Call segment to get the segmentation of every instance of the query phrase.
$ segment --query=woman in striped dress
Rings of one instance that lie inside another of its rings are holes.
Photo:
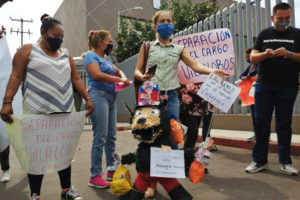
[[[66,49],[60,48],[64,34],[63,27],[60,21],[52,18],[42,18],[41,35],[41,40],[35,44],[27,44],[21,47],[16,53],[13,59],[13,69],[6,90],[1,111],[1,118],[8,123],[13,123],[12,115],[13,113],[12,102],[19,86],[23,82],[23,114],[42,114],[65,113],[69,113],[74,110],[73,87],[77,90],[80,95],[86,100],[86,115],[90,114],[94,108],[88,93],[77,72],[73,59]],[[58,172],[62,189],[61,198],[71,200],[79,200],[83,199],[71,189],[71,165],[69,167]],[[28,178],[31,192],[31,200],[40,199],[40,191],[44,174],[38,175],[28,174]]]

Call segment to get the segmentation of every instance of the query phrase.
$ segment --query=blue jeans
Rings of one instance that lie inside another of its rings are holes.
[[[113,155],[115,152],[116,130],[116,122],[117,124],[116,115],[116,95],[111,94],[106,92],[102,90],[92,90],[88,91],[90,95],[95,108],[91,115],[91,119],[93,127],[93,141],[91,153],[91,165],[90,174],[91,178],[94,178],[102,173],[102,164],[103,146],[105,151],[106,157],[106,163],[107,167],[109,166],[113,166],[114,160]]]
[[[170,115],[174,115],[177,119],[178,121],[179,119],[179,114],[180,108],[179,103],[178,94],[176,90],[171,90],[167,92],[168,99],[167,108],[167,114]]]
[[[173,115],[179,120],[179,115],[180,107],[179,103],[178,94],[176,90],[169,90],[171,91],[167,91],[168,100],[167,107],[167,112],[168,116]],[[178,149],[178,145],[171,139],[172,142],[171,147],[173,149]]]
[[[270,125],[272,118],[272,114],[275,107],[275,111],[276,129],[278,141],[279,162],[282,164],[291,164],[292,162],[290,156],[290,148],[292,132],[291,128],[293,109],[294,103],[297,96],[298,90],[298,86],[284,86],[268,84],[260,83],[256,83],[255,88],[255,106],[254,110],[255,114],[255,125],[254,129],[256,138],[256,143],[253,149],[252,155],[253,161],[262,164],[266,164],[268,161],[267,157],[268,151],[268,147],[270,132]]]

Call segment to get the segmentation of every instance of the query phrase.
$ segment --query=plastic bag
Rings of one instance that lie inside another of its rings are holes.
[[[173,138],[174,142],[178,144],[183,142],[184,140],[184,133],[182,128],[181,123],[180,123],[174,119],[171,119],[170,122],[170,134],[172,137]]]
[[[124,179],[128,181],[130,185],[131,183],[131,178],[129,170],[124,166],[122,165],[118,167],[113,176],[113,181],[119,179]]]
[[[195,161],[205,166],[208,165],[212,157],[212,153],[208,150],[203,148],[199,148],[197,152],[195,152],[194,157],[195,157]]]
[[[205,170],[204,166],[196,161],[193,161],[190,167],[189,173],[189,177],[190,181],[194,183],[195,184],[199,183],[203,178],[205,174]]]
[[[132,190],[131,182],[131,178],[130,173],[128,169],[122,165],[119,167],[118,167],[114,174],[112,183],[111,181],[110,183],[110,187],[111,191],[119,196],[125,194],[131,190]]]

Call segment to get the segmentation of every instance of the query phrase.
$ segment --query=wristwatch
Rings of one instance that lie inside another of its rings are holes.
[[[291,58],[291,57],[293,54],[293,52],[289,51],[287,51],[288,55],[287,54],[287,58]]]

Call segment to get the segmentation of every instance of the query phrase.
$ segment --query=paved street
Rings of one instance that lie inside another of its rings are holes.
[[[187,179],[188,178],[179,180],[184,186],[193,196],[197,200],[254,200],[258,199],[263,200],[295,200],[299,199],[300,193],[300,176],[295,177],[291,177],[281,173],[277,158],[277,154],[273,153],[269,154],[269,164],[270,170],[256,174],[246,174],[244,170],[251,160],[251,151],[246,149],[242,149],[218,146],[219,151],[215,152],[213,160],[209,166],[209,172],[199,184],[195,185]],[[82,135],[76,152],[72,166],[72,182],[76,187],[78,192],[83,196],[85,200],[115,200],[119,198],[109,190],[101,190],[92,188],[87,185],[89,177],[90,157],[90,153],[92,137],[92,132],[87,128]],[[13,151],[11,152],[11,164],[12,180],[5,184],[0,184],[0,200],[19,200],[28,199],[29,189],[28,183],[26,175],[21,169]],[[60,199],[60,188],[59,179],[57,174],[49,174],[44,177],[42,192],[42,200],[56,200]],[[138,142],[132,138],[130,131],[119,131],[117,138],[117,152],[123,154],[134,151]],[[168,196],[161,186],[159,186],[156,200],[168,200]],[[292,157],[295,168],[300,169],[300,156]],[[129,166],[133,183],[135,176],[135,166]]]

